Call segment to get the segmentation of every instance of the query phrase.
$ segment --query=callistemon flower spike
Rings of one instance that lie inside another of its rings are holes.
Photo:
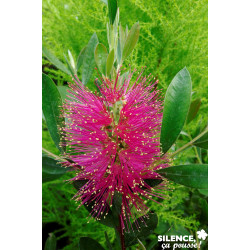
[[[101,95],[93,93],[78,80],[73,79],[74,83],[69,84],[71,95],[64,106],[64,113],[67,121],[64,133],[66,145],[68,149],[66,156],[70,161],[64,162],[65,166],[72,167],[77,171],[77,175],[71,180],[85,180],[86,184],[81,187],[74,198],[82,204],[93,206],[91,216],[100,219],[103,214],[107,214],[112,206],[115,191],[122,196],[121,213],[121,223],[124,229],[129,228],[130,220],[145,215],[148,210],[145,202],[153,197],[163,198],[165,196],[159,192],[165,183],[161,183],[158,189],[147,184],[148,179],[160,180],[161,176],[154,171],[169,166],[168,159],[162,161],[160,145],[160,134],[163,104],[159,91],[155,90],[157,82],[151,76],[143,78],[141,72],[134,83],[132,81],[132,74],[119,86],[120,71],[116,80],[104,79],[99,87]],[[155,164],[158,160],[160,164]]]

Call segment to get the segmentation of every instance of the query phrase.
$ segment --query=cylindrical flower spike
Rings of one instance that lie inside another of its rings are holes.
[[[167,158],[165,158],[163,163],[157,165],[153,164],[156,160],[161,160],[160,137],[163,103],[159,91],[155,90],[156,81],[150,76],[146,78],[139,74],[135,82],[131,81],[133,73],[129,75],[122,85],[119,85],[119,77],[120,73],[118,73],[116,80],[103,79],[101,85],[99,86],[100,94],[95,94],[90,91],[78,81],[74,80],[74,83],[70,85],[71,100],[67,100],[64,109],[65,118],[68,119],[64,133],[66,145],[69,149],[65,156],[70,159],[71,163],[67,161],[63,165],[72,167],[78,171],[77,175],[71,180],[87,180],[86,184],[80,189],[75,196],[76,199],[81,201],[81,204],[92,204],[93,208],[91,215],[97,219],[102,215],[107,213],[112,205],[115,192],[120,193],[122,197],[121,212],[121,220],[124,229],[128,223],[128,218],[136,218],[140,215],[144,215],[148,209],[144,201],[153,197],[163,197],[156,190],[149,186],[145,180],[150,179],[161,179],[160,175],[155,170],[169,166]]]

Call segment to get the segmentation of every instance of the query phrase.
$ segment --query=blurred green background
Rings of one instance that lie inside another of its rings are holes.
[[[159,0],[150,1],[144,0],[118,0],[120,12],[120,22],[124,28],[127,24],[129,28],[138,20],[141,28],[139,40],[134,51],[125,62],[125,66],[139,69],[146,65],[145,74],[152,74],[159,79],[159,86],[165,94],[166,89],[177,72],[186,66],[191,74],[193,87],[193,94],[192,99],[201,98],[202,102],[198,115],[184,130],[194,137],[198,131],[207,125],[207,114],[208,92],[207,86],[208,78],[207,74],[208,66],[208,28],[207,19],[208,5],[207,0],[169,0],[165,1]],[[69,0],[43,0],[42,16],[43,20],[43,44],[63,62],[68,48],[76,59],[82,49],[88,42],[93,33],[97,33],[99,41],[108,47],[106,32],[106,25],[108,21],[107,6],[103,1]],[[75,192],[73,186],[64,182],[72,176],[68,174],[55,181],[43,183],[43,242],[48,237],[48,233],[54,232],[58,240],[57,249],[78,249],[79,236],[88,236],[97,240],[107,250],[104,232],[105,230],[116,248],[115,235],[113,229],[104,226],[92,220],[88,224],[88,212],[83,206],[77,210],[77,204],[71,199]],[[154,233],[143,242],[147,249],[157,249],[157,234],[173,234],[180,233],[185,234],[194,233],[201,229],[207,230],[207,196],[202,194],[197,190],[174,184],[170,184],[172,190],[166,191],[168,198],[162,202],[163,206],[150,202],[149,205],[152,210],[157,211],[159,222],[158,226]],[[197,153],[204,163],[207,163],[207,151],[198,149],[193,147],[176,156],[175,164],[197,163]],[[49,75],[57,85],[65,85],[71,81],[70,77],[53,66],[47,59],[43,57],[43,72]],[[43,120],[43,147],[55,154],[59,154],[48,132],[45,122]],[[182,134],[173,150],[185,144],[189,139]],[[88,85],[90,89],[97,75],[95,70]],[[207,242],[201,248],[207,250]],[[136,249],[135,245],[130,249]]]

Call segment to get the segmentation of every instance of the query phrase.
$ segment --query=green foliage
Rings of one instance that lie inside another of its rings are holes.
[[[45,246],[45,250],[56,250],[56,239],[55,235],[51,233],[46,241]]]
[[[97,44],[98,44],[98,38],[95,32],[91,37],[84,51],[82,58],[83,59],[82,64],[83,68],[82,73],[82,82],[85,86],[88,82],[92,75],[94,66],[95,65],[94,54],[95,49]]]
[[[145,73],[151,73],[160,80],[158,86],[166,91],[167,87],[178,71],[186,66],[192,77],[193,89],[196,97],[202,97],[201,113],[205,124],[207,117],[207,52],[208,48],[207,41],[207,0],[168,0],[164,1],[158,0],[154,1],[140,0],[129,0],[127,1],[119,1],[120,15],[121,24],[125,27],[126,23],[130,29],[135,22],[140,21],[140,37],[135,49],[125,63],[126,67],[130,63],[133,70],[134,67],[140,69],[143,65],[147,66]],[[86,46],[92,34],[96,31],[99,41],[108,47],[106,35],[106,24],[109,22],[107,5],[100,1],[89,1],[43,0],[43,44],[62,61],[64,61],[63,55],[69,48],[75,59],[85,45]],[[45,62],[44,71],[48,73],[55,81],[70,81],[70,77],[63,73],[54,70],[46,59]],[[93,85],[94,78],[98,75],[94,73],[90,81]]]
[[[104,248],[96,241],[91,238],[87,237],[81,237],[80,239],[79,246],[80,250],[90,250],[97,249],[104,250]]]
[[[117,6],[118,8],[117,4],[118,6],[117,0],[108,0],[109,18],[111,24],[113,24],[114,23],[117,11]]]
[[[104,247],[106,243],[106,239],[104,233],[105,230],[112,245],[116,246],[115,234],[114,229],[103,225],[93,219],[89,215],[89,211],[83,206],[77,209],[78,205],[72,199],[76,191],[72,184],[65,182],[75,175],[72,173],[68,173],[58,179],[50,182],[44,183],[42,188],[43,196],[43,225],[51,223],[58,223],[61,227],[61,231],[55,233],[58,240],[68,238],[68,245],[63,249],[67,250],[76,249],[78,246],[80,237],[86,236],[95,239]],[[171,228],[177,229],[180,227],[185,228],[190,231],[194,231],[199,228],[200,223],[199,218],[202,212],[202,208],[200,206],[187,210],[190,205],[194,206],[192,199],[193,193],[189,188],[175,184],[170,183],[166,185],[169,188],[164,191],[166,198],[163,200],[158,200],[162,205],[156,203],[152,201],[148,201],[147,204],[152,211],[157,211],[158,219],[159,222],[155,232],[159,233],[159,230],[167,231]],[[56,154],[60,154],[58,150],[51,139],[45,123],[43,123],[43,142],[45,147],[52,152]],[[156,235],[154,234],[144,240],[144,245],[147,247],[152,241],[156,239]],[[180,162],[180,160],[176,160],[176,162]]]
[[[105,75],[106,71],[106,63],[108,55],[107,49],[106,48],[103,44],[99,43],[100,44],[96,44],[98,45],[96,46],[94,55],[95,61],[101,73]]]
[[[158,218],[156,214],[154,213],[148,213],[147,216],[147,218],[138,218],[137,221],[132,224],[132,228],[130,228],[130,232],[126,232],[124,235],[125,239],[125,246],[127,247],[132,245],[136,243],[137,242],[137,238],[141,240],[145,239],[148,235],[150,235],[157,226],[158,222]]]
[[[59,162],[49,157],[45,156],[43,156],[42,159],[42,183],[54,180],[58,178],[67,172],[69,169],[64,168],[60,166],[61,165],[57,163]]]
[[[194,145],[201,148],[208,149],[208,132],[206,132],[201,138],[194,143]]]
[[[42,74],[42,108],[43,114],[51,136],[59,150],[64,151],[64,149],[60,144],[60,133],[58,128],[64,126],[64,118],[61,117],[61,115],[62,101],[61,96],[56,86],[52,80],[51,79],[51,78],[44,74]]]
[[[162,203],[162,206],[152,201],[148,201],[146,205],[149,205],[151,209],[156,211],[159,218],[159,222],[157,228],[155,232],[159,234],[164,234],[171,228],[175,228],[182,227],[187,229],[190,231],[194,231],[199,227],[200,223],[197,219],[199,217],[200,211],[199,209],[190,211],[187,210],[188,205],[193,201],[191,200],[192,194],[190,193],[190,189],[183,186],[177,185],[179,184],[167,183],[168,189],[164,192],[167,197],[163,200],[159,199],[158,201]]]
[[[202,99],[199,98],[195,99],[195,100],[191,102],[188,114],[186,121],[187,124],[191,122],[194,119],[198,112],[201,104],[201,100]]]
[[[161,133],[161,137],[160,139],[163,153],[166,153],[177,139],[183,127],[189,110],[191,97],[191,93],[192,87],[190,74],[186,68],[185,68],[180,71],[177,74],[173,79],[170,84],[165,95],[164,102],[164,106],[162,122]]]
[[[87,236],[97,240],[100,244],[105,245],[105,237],[103,233],[105,230],[108,235],[110,240],[113,241],[115,237],[114,230],[101,224],[94,220],[89,218],[89,212],[83,207],[77,209],[78,205],[72,199],[72,198],[76,192],[72,185],[64,182],[72,177],[72,174],[67,174],[60,178],[54,181],[43,184],[43,224],[57,223],[61,226],[61,231],[55,233],[58,239],[68,238],[68,242],[67,246],[62,249],[70,250],[75,249],[78,245],[80,237]]]
[[[122,56],[123,60],[127,58],[128,57],[135,47],[139,38],[139,34],[140,28],[139,22],[138,22],[134,24],[129,32],[125,42],[124,47],[122,54]]]
[[[126,23],[129,29],[139,20],[140,26],[140,35],[135,48],[124,63],[124,67],[136,68],[140,70],[142,66],[146,66],[145,75],[151,73],[159,80],[158,87],[163,89],[161,93],[165,93],[168,86],[173,78],[182,68],[187,67],[192,77],[192,83],[193,91],[192,100],[201,98],[201,106],[198,114],[189,124],[184,126],[183,130],[187,135],[181,134],[178,141],[170,150],[171,153],[185,144],[197,135],[197,125],[200,120],[199,129],[204,127],[207,123],[207,0],[169,0],[163,1],[130,0],[126,1],[119,1],[120,20],[123,27],[123,37],[126,33]],[[79,59],[75,60],[80,79],[82,75],[81,68],[87,44],[95,31],[99,42],[109,48],[106,31],[106,26],[109,21],[107,1],[94,1],[78,0],[72,1],[60,0],[43,0],[43,45],[65,65],[64,55],[70,50],[72,58]],[[73,186],[64,181],[73,177],[74,173],[67,173],[58,179],[43,184],[43,227],[52,223],[60,224],[60,229],[54,232],[59,248],[61,240],[67,239],[65,250],[78,249],[80,237],[89,237],[99,242],[102,246],[106,246],[105,230],[114,250],[119,248],[115,239],[115,233],[113,228],[107,227],[90,218],[88,210],[83,206],[77,209],[78,205],[72,199],[76,191]],[[152,210],[157,212],[159,222],[155,232],[142,241],[147,250],[153,245],[158,233],[162,234],[177,231],[194,232],[198,229],[207,227],[206,211],[207,205],[207,196],[204,190],[191,189],[177,184],[167,183],[168,189],[164,192],[167,198],[160,201],[162,205],[150,201],[146,203]],[[193,146],[177,155],[173,165],[207,163],[207,151]],[[47,74],[60,86],[72,80],[69,75],[57,69],[47,58],[43,55],[43,71]],[[59,150],[55,147],[45,122],[43,119],[43,147],[55,154],[59,154]],[[87,84],[91,89],[95,89],[94,80],[98,76],[95,70],[92,75],[87,75],[90,79]],[[64,88],[58,91],[65,95]],[[118,42],[118,46],[124,46]],[[77,57],[81,51],[81,56]]]
[[[206,164],[190,164],[188,165],[181,165],[170,167],[157,171],[159,173],[166,178],[175,182],[186,186],[191,187],[202,189],[208,189],[208,165]]]

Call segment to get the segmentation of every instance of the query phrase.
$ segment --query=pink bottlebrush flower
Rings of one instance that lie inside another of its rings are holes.
[[[65,166],[70,166],[77,170],[77,175],[71,180],[89,180],[79,190],[74,197],[83,204],[93,204],[93,209],[90,215],[97,219],[108,213],[113,201],[115,192],[122,194],[121,221],[123,229],[129,223],[127,218],[135,219],[140,215],[144,215],[148,209],[144,201],[151,198],[153,196],[162,198],[162,195],[155,191],[158,189],[150,187],[146,182],[147,179],[161,179],[160,175],[154,171],[169,166],[166,159],[164,162],[157,165],[152,163],[161,159],[160,137],[163,103],[160,93],[155,88],[158,81],[154,82],[151,76],[147,78],[139,74],[135,82],[132,84],[132,73],[122,84],[119,84],[119,77],[120,73],[118,73],[116,80],[103,79],[100,87],[99,85],[100,94],[95,94],[90,91],[78,81],[74,80],[74,84],[70,84],[70,89],[69,93],[73,96],[70,101],[66,101],[64,108],[65,116],[68,120],[65,130],[65,138],[66,144],[69,149],[65,156],[73,163],[65,162]]]

